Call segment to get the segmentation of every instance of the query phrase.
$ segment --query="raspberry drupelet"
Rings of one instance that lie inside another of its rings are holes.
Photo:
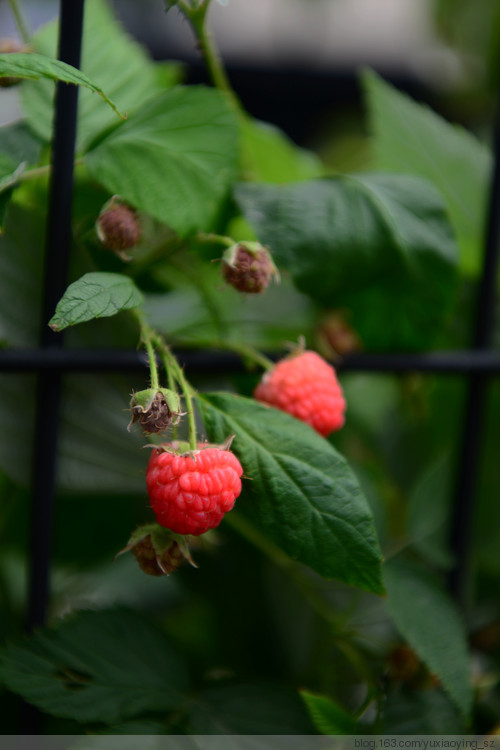
[[[225,513],[232,509],[236,499],[241,493],[241,478],[243,470],[236,456],[230,451],[215,447],[203,447],[191,454],[180,455],[160,449],[153,450],[146,472],[146,482],[149,496],[158,524],[179,534],[200,535],[219,525]]]
[[[307,423],[320,434],[325,437],[338,430],[344,425],[346,403],[334,369],[317,353],[310,351],[304,351],[286,358],[277,363],[274,368],[265,374],[253,393],[257,400],[275,407],[290,414],[298,419]]]

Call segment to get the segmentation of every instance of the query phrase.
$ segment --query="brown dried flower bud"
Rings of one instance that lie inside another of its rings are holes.
[[[178,394],[166,388],[161,388],[156,391],[153,389],[148,389],[132,394],[130,405],[132,416],[129,427],[138,422],[145,433],[160,433],[165,431],[169,426],[178,424],[181,415],[180,404],[180,398]]]
[[[99,215],[96,225],[96,230],[101,243],[107,248],[115,252],[124,260],[129,260],[129,258],[123,251],[131,248],[139,242],[140,236],[140,228],[136,212],[133,208],[124,202],[117,196],[113,196],[104,206]]]
[[[222,269],[225,280],[238,291],[251,294],[261,293],[266,289],[273,277],[279,280],[279,274],[268,250],[257,242],[241,242],[234,245],[224,252],[222,260]]]
[[[192,559],[186,538],[161,527],[157,524],[150,524],[138,528],[132,535],[127,545],[118,555],[131,551],[138,563],[142,571],[149,575],[157,577],[170,574],[176,570],[187,560],[193,567],[197,567]]]

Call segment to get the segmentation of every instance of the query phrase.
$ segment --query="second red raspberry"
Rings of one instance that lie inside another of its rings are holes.
[[[200,535],[219,525],[225,513],[232,509],[235,501],[241,492],[241,478],[243,470],[237,458],[231,451],[213,447],[197,450],[194,455],[181,455],[156,449],[152,453],[146,473],[146,482],[151,505],[159,524],[179,534]]]
[[[305,351],[282,360],[271,370],[265,374],[253,394],[257,400],[275,407],[307,423],[324,437],[341,428],[344,423],[345,401],[342,390],[337,380],[335,370],[317,352]]]

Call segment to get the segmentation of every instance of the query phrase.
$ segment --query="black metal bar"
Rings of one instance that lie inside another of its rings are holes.
[[[69,251],[71,240],[71,213],[73,173],[77,117],[78,87],[58,82],[56,91],[52,162],[53,166],[49,194],[49,199],[43,292],[42,299],[40,344],[44,352],[57,351],[62,345],[62,339],[48,328],[47,323],[66,287]],[[31,629],[44,623],[47,609],[56,465],[57,431],[61,381],[60,371],[49,367],[40,371],[38,378],[34,444],[31,545],[28,598],[27,627]],[[82,41],[84,0],[61,0],[58,58],[79,68]]]
[[[349,355],[335,363],[336,369],[343,372],[406,373],[417,372],[431,374],[457,374],[484,373],[492,375],[500,374],[500,352],[492,350],[461,350],[457,351],[439,351],[423,353],[394,354],[358,353]],[[0,350],[0,372],[36,372],[49,370],[59,372],[95,372],[102,371],[115,372],[141,370],[147,367],[147,356],[143,351],[118,349],[64,349],[52,347],[43,349],[18,349]],[[187,350],[179,349],[174,352],[182,364],[192,372],[199,370],[205,373],[238,372],[244,369],[241,358],[234,353],[208,350]],[[276,361],[283,353],[271,352],[266,355]]]
[[[465,607],[469,595],[470,579],[470,552],[473,527],[475,501],[477,494],[482,444],[484,436],[485,411],[489,378],[487,370],[470,374],[466,398],[465,412],[455,492],[455,502],[450,528],[450,542],[455,564],[449,576],[449,588],[456,600]],[[500,248],[500,102],[494,133],[494,163],[486,226],[484,256],[480,283],[478,288],[473,336],[473,347],[477,352],[476,356],[488,356],[493,340],[497,282]]]

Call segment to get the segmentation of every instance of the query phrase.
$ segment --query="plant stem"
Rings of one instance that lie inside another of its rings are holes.
[[[271,370],[274,366],[274,362],[250,345],[239,342],[229,340],[227,341],[213,342],[211,346],[225,350],[233,351],[239,354],[244,358],[248,359],[257,364],[267,371]]]
[[[196,239],[202,242],[221,244],[227,247],[231,247],[236,243],[231,237],[219,235],[214,233],[209,233],[197,232]]]
[[[150,373],[150,386],[155,392],[159,390],[159,383],[158,370],[156,358],[156,354],[154,348],[154,341],[156,334],[154,330],[147,324],[142,313],[138,308],[134,308],[132,312],[138,321],[140,329],[140,335],[148,356],[148,360]]]
[[[31,36],[18,0],[9,0],[9,4],[17,26],[19,32],[22,39],[25,44],[29,44]]]
[[[188,421],[189,447],[194,452],[197,448],[197,439],[195,417],[192,398],[192,389],[185,377],[182,369],[166,343],[160,336],[156,334],[155,341],[160,353],[166,372],[171,374],[178,383],[182,392],[186,409]]]
[[[198,45],[204,57],[206,65],[213,83],[220,91],[224,92],[231,106],[238,115],[243,116],[243,111],[236,95],[231,86],[219,53],[212,36],[207,29],[206,18],[210,0],[204,0],[201,4],[194,8],[190,6],[185,2],[180,2],[179,7],[189,21],[192,27],[198,41]]]
[[[158,390],[159,383],[155,352],[155,346],[163,363],[171,390],[174,390],[174,379],[179,384],[185,403],[188,420],[189,438],[189,446],[192,451],[197,450],[197,440],[195,418],[192,398],[193,390],[185,377],[182,369],[164,339],[146,322],[142,313],[137,307],[131,310],[140,325],[141,338],[145,346],[148,355],[151,377],[151,388]]]
[[[51,170],[52,165],[50,164],[45,165],[28,170],[19,175],[18,181],[21,182],[27,181],[41,177],[49,174]]]
[[[49,175],[52,168],[52,164],[47,164],[41,166],[32,168],[21,173],[18,177],[16,181],[21,182],[27,181],[41,177]],[[84,163],[82,158],[75,159],[74,166],[79,167]]]

